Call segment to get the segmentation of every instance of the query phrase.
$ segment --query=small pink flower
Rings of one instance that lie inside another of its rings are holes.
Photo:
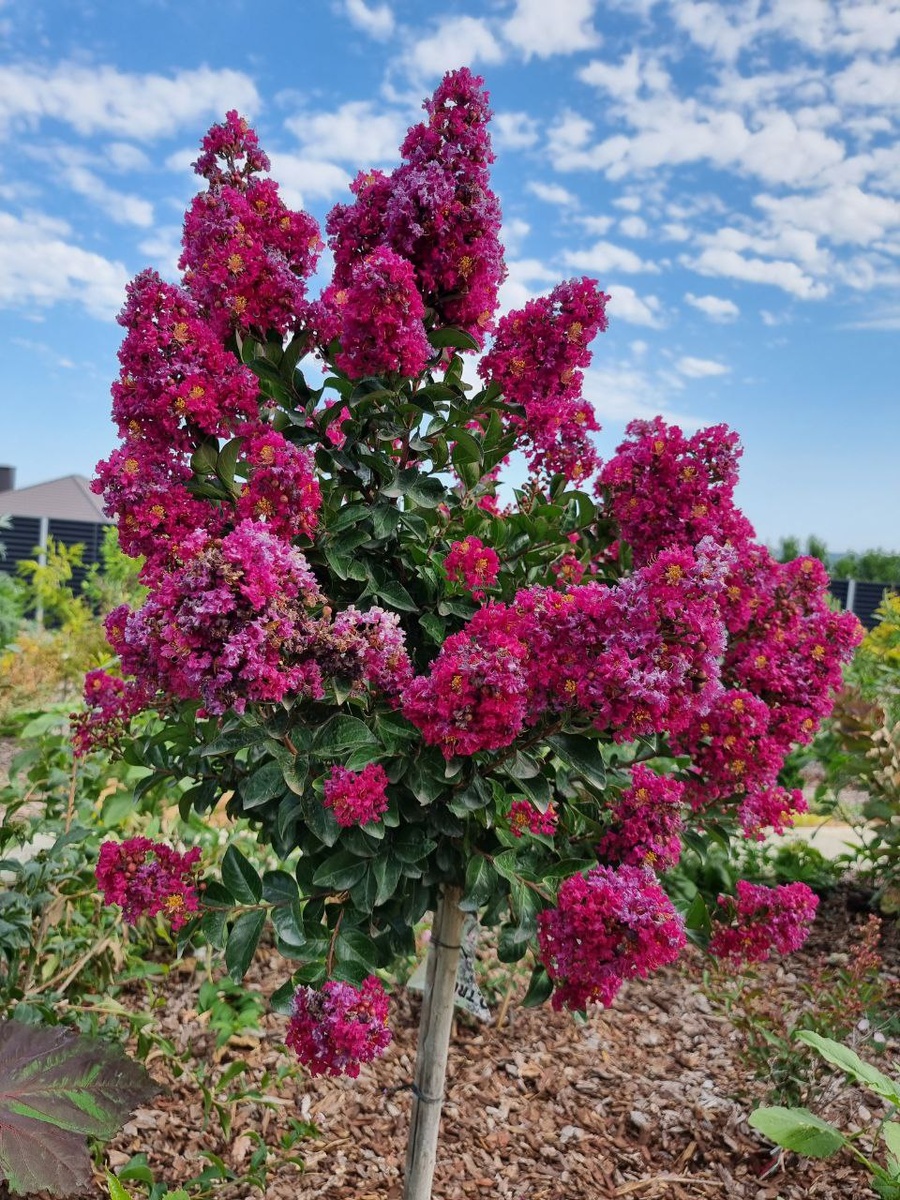
[[[461,583],[477,600],[484,597],[484,588],[493,586],[497,579],[500,563],[496,552],[476,537],[468,537],[462,541],[453,543],[450,551],[444,559],[444,567],[449,579]]]
[[[359,989],[346,982],[328,980],[319,991],[306,985],[296,991],[285,1043],[312,1075],[321,1075],[358,1077],[361,1064],[381,1056],[393,1037],[387,1025],[388,999],[379,980],[369,975]]]
[[[734,966],[765,961],[774,950],[781,954],[788,954],[800,948],[806,940],[815,917],[818,899],[808,886],[800,882],[770,888],[740,880],[737,884],[737,897],[719,895],[718,901],[722,915],[711,937],[709,949],[714,956],[725,960]]]
[[[526,800],[517,800],[511,805],[507,818],[511,832],[517,837],[521,837],[526,829],[533,834],[554,835],[558,821],[558,815],[555,807],[551,804],[546,812],[542,812]]]
[[[337,823],[343,827],[367,824],[377,820],[388,807],[388,800],[385,791],[388,781],[385,771],[379,764],[370,763],[359,774],[341,766],[334,766],[324,784],[324,807],[333,810]]]
[[[101,845],[96,871],[96,877],[106,904],[119,904],[126,921],[133,925],[142,916],[155,916],[162,911],[170,923],[175,933],[187,923],[190,914],[197,911],[199,905],[196,887],[196,865],[200,857],[200,849],[195,847],[183,855],[163,843],[155,843],[143,836],[118,843],[108,841]]]

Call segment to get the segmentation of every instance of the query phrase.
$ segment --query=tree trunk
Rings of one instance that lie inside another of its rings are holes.
[[[451,1027],[453,1015],[460,941],[464,915],[458,904],[463,892],[460,888],[445,886],[441,893],[434,919],[426,966],[426,976],[418,1039],[410,1133],[407,1156],[404,1200],[431,1200]]]

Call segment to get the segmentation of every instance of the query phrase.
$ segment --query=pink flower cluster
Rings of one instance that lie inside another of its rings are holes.
[[[490,112],[482,80],[464,68],[446,74],[432,98],[425,103],[428,120],[410,129],[401,148],[404,162],[388,176],[378,171],[358,175],[351,188],[356,198],[351,205],[337,205],[328,216],[327,229],[335,260],[334,285],[338,290],[351,287],[355,264],[382,246],[412,263],[419,292],[437,326],[452,325],[464,329],[480,343],[492,320],[499,286],[505,276],[502,247],[499,241],[500,207],[489,183],[489,165],[493,160],[487,128]]]
[[[334,766],[324,784],[324,806],[333,811],[338,825],[343,827],[362,826],[378,820],[388,807],[386,792],[388,781],[385,771],[379,764],[370,763],[359,773],[340,766]]]
[[[479,363],[478,372],[487,383],[493,382],[501,386],[506,403],[520,406],[523,412],[514,416],[511,423],[525,435],[531,471],[549,474],[562,473],[572,480],[581,481],[598,469],[599,459],[589,433],[599,429],[592,405],[582,397],[583,369],[591,364],[590,342],[608,326],[604,308],[609,299],[592,279],[585,277],[559,284],[548,296],[529,301],[522,310],[513,310],[500,319],[492,347]]]
[[[632,768],[632,786],[623,791],[613,814],[613,823],[598,845],[598,856],[612,863],[648,867],[657,872],[668,871],[676,865],[681,855],[680,833],[683,827],[681,808],[684,785],[670,776],[660,776],[642,763]]]
[[[638,566],[652,559],[661,546],[693,546],[706,536],[721,544],[742,545],[754,536],[753,528],[733,502],[733,492],[738,479],[738,461],[742,452],[736,434],[723,425],[706,428],[688,439],[680,429],[657,417],[648,421],[634,421],[627,426],[627,439],[602,469],[598,486],[606,491],[610,510]]]
[[[140,610],[116,609],[106,621],[110,643],[120,656],[123,671],[168,696],[184,700],[200,699],[208,713],[219,714],[231,708],[242,712],[248,702],[278,701],[287,695],[322,695],[322,674],[311,652],[317,628],[308,610],[321,601],[321,593],[303,555],[260,524],[246,520],[220,540],[199,529],[181,544],[181,566],[158,577],[148,600]]]
[[[245,516],[264,521],[285,537],[313,534],[321,499],[310,456],[260,421],[256,377],[224,349],[187,291],[163,282],[153,271],[144,271],[129,285],[127,301],[119,319],[127,331],[118,355],[123,369],[113,388],[113,411],[123,443],[99,468],[91,489],[103,495],[107,514],[118,519],[120,543],[127,554],[147,557],[144,578],[148,581],[177,561],[180,544],[200,527],[215,537]],[[204,439],[239,436],[248,479],[232,506],[197,498],[189,488],[194,475],[190,459]]]
[[[362,613],[352,605],[335,616],[332,625],[321,633],[316,653],[326,675],[348,679],[360,688],[365,684],[389,695],[395,695],[403,690],[412,679],[413,671],[398,613],[390,613],[376,605]]]
[[[412,263],[385,246],[379,246],[363,258],[352,262],[345,286],[331,284],[313,306],[312,319],[324,345],[338,337],[341,347],[334,360],[337,366],[353,379],[395,372],[405,376],[418,376],[434,353],[427,338],[423,322],[425,311]]]
[[[312,1075],[347,1076],[357,1078],[361,1065],[382,1055],[393,1037],[387,1025],[388,999],[379,980],[369,975],[359,989],[346,982],[329,980],[318,990],[308,986],[300,987],[295,994],[285,1042]]]
[[[560,886],[556,907],[546,910],[539,915],[539,942],[541,958],[554,984],[553,1007],[581,1011],[594,1001],[609,1007],[624,981],[645,975],[674,960],[687,942],[682,920],[650,870],[625,865],[615,868],[600,866],[569,878]]]
[[[81,758],[95,748],[113,749],[127,730],[132,718],[147,708],[153,694],[138,680],[125,680],[102,669],[96,669],[86,673],[83,693],[86,706],[84,710],[70,714],[71,739],[76,756]]]
[[[821,563],[807,557],[782,565],[753,540],[754,530],[732,501],[740,452],[736,436],[723,425],[702,430],[690,439],[658,418],[628,426],[629,438],[603,470],[601,480],[610,509],[638,564],[652,562],[661,542],[685,548],[704,536],[730,548],[732,562],[718,604],[728,635],[720,667],[724,689],[706,712],[695,711],[690,722],[673,729],[675,750],[693,757],[694,776],[685,797],[696,808],[737,797],[741,822],[747,836],[758,837],[767,826],[782,830],[802,807],[802,796],[777,787],[777,775],[793,742],[807,743],[832,705],[832,694],[841,683],[841,669],[862,634],[853,615],[832,613],[826,601],[827,578]]]
[[[707,542],[694,553],[684,550],[669,552],[613,587],[591,582],[563,592],[537,587],[518,592],[511,606],[493,603],[479,610],[463,630],[446,641],[426,676],[415,678],[403,695],[403,714],[420,729],[427,743],[439,745],[447,757],[507,747],[523,729],[548,714],[568,709],[588,716],[598,729],[609,730],[617,740],[629,740],[638,735],[687,728],[696,714],[705,712],[719,692],[719,658],[724,647],[724,629],[716,606],[728,560]]]
[[[462,541],[453,543],[449,552],[444,559],[444,570],[450,580],[460,582],[465,589],[471,592],[475,599],[482,599],[485,594],[484,589],[491,587],[495,584],[499,572],[500,562],[496,552],[476,537],[467,537]]]
[[[530,833],[552,836],[555,832],[558,821],[558,814],[555,806],[551,804],[546,811],[542,812],[527,800],[517,800],[512,803],[507,818],[511,832],[517,837],[521,837],[527,828]]]
[[[135,837],[121,843],[105,842],[101,845],[96,870],[96,878],[106,904],[116,904],[121,907],[126,921],[134,925],[140,917],[164,913],[174,933],[183,927],[198,908],[196,865],[200,857],[200,848],[194,848],[183,854],[162,843],[155,843],[146,837]]]
[[[736,885],[737,897],[719,895],[718,902],[722,915],[713,932],[709,946],[710,953],[734,966],[765,961],[774,950],[781,954],[788,954],[800,948],[807,938],[817,910],[818,899],[808,886],[799,882],[771,888],[741,880]]]
[[[313,273],[322,244],[317,223],[308,214],[287,209],[273,180],[256,178],[257,172],[269,170],[268,158],[259,150],[256,135],[235,112],[229,112],[224,126],[213,127],[203,143],[204,152],[195,164],[195,171],[209,180],[209,191],[196,195],[184,222],[183,251],[179,264],[187,286],[218,335],[225,338],[235,329],[265,331],[272,329],[284,334],[296,328],[305,313],[306,279]]]

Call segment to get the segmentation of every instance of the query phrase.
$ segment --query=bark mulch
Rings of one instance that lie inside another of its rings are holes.
[[[809,1161],[790,1155],[778,1160],[745,1121],[765,1090],[738,1057],[740,1036],[703,994],[701,956],[689,954],[681,965],[625,987],[612,1008],[578,1022],[567,1014],[518,1006],[526,982],[496,964],[488,968],[487,988],[499,990],[495,1024],[486,1026],[461,1016],[454,1029],[434,1196],[440,1200],[493,1196],[505,1200],[726,1200],[866,1200],[873,1195],[852,1160]],[[118,1166],[137,1150],[147,1152],[152,1168],[172,1186],[202,1169],[201,1150],[213,1151],[239,1172],[254,1148],[248,1130],[257,1129],[273,1144],[291,1117],[313,1123],[318,1133],[298,1145],[306,1170],[287,1165],[271,1174],[265,1195],[272,1200],[400,1200],[419,998],[403,991],[392,1009],[395,1040],[383,1060],[363,1069],[359,1080],[297,1079],[284,1084],[277,1108],[238,1104],[231,1136],[226,1142],[214,1121],[204,1130],[202,1100],[188,1078],[174,1080],[163,1055],[148,1064],[168,1090],[151,1108],[140,1110],[111,1148],[111,1161]],[[227,1063],[235,1057],[248,1062],[250,1080],[284,1063],[282,1018],[266,1017],[261,1038],[241,1036],[218,1052],[195,1007],[200,974],[187,964],[167,979],[164,1030],[180,1048]],[[824,958],[847,947],[849,931],[862,919],[848,892],[838,892],[822,905],[814,934],[801,953],[762,968],[766,989],[788,1012],[800,1004],[798,986]],[[843,1087],[826,1114],[846,1128],[867,1126],[878,1112],[872,1098]],[[247,982],[269,993],[283,978],[283,966],[275,954],[264,957]],[[899,957],[895,925],[885,931],[885,972],[895,986]],[[225,1185],[222,1200],[261,1194],[245,1183]],[[890,1042],[882,1063],[896,1060],[896,1045]]]

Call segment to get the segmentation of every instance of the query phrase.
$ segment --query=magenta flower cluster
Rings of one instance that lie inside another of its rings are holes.
[[[552,1001],[554,1008],[582,1011],[593,1001],[609,1007],[622,984],[629,979],[643,976],[676,959],[686,942],[683,922],[650,870],[624,865],[617,868],[597,866],[584,875],[577,874],[564,881],[559,890],[556,907],[544,910],[539,917],[539,942],[541,958],[555,986]]]
[[[385,246],[379,246],[366,256],[353,262],[349,269],[349,277],[343,286],[332,282],[313,307],[312,318],[321,341],[326,345],[336,338],[340,340],[340,349],[335,356],[336,365],[353,379],[389,373],[418,376],[433,354],[423,323],[425,310],[412,263]]]
[[[561,472],[574,481],[586,480],[601,463],[589,434],[600,429],[592,406],[582,395],[583,370],[590,365],[592,355],[588,347],[596,335],[608,327],[604,308],[609,299],[592,279],[585,277],[560,284],[548,296],[529,301],[522,310],[513,310],[500,319],[492,346],[477,368],[484,381],[500,385],[505,402],[522,408],[510,421],[524,435],[530,468],[550,476]]]
[[[653,562],[661,538],[671,546],[689,548],[701,535],[729,548],[731,562],[717,603],[727,634],[720,667],[722,688],[704,712],[695,708],[687,722],[671,728],[675,750],[692,758],[692,776],[684,797],[696,810],[719,801],[737,800],[744,833],[755,838],[769,825],[780,832],[803,807],[801,792],[779,788],[776,777],[793,742],[807,743],[831,708],[833,691],[841,684],[841,670],[863,633],[853,614],[831,612],[826,601],[827,577],[821,563],[810,557],[779,565],[764,546],[753,541],[755,531],[733,502],[739,452],[736,436],[722,425],[702,430],[690,439],[658,418],[629,425],[628,438],[602,472],[601,481],[609,508],[638,564]]]
[[[185,273],[185,283],[217,335],[224,339],[234,330],[277,331],[283,335],[297,328],[306,313],[306,281],[313,272],[322,246],[318,225],[308,214],[287,209],[273,180],[257,178],[259,172],[269,170],[269,161],[259,148],[255,134],[235,111],[228,114],[224,126],[214,126],[203,142],[203,153],[194,165],[197,173],[209,181],[209,189],[195,197],[185,219],[180,267]]]
[[[623,791],[613,812],[613,821],[597,847],[600,858],[610,863],[649,867],[656,872],[666,872],[678,863],[682,849],[679,835],[683,827],[682,810],[683,784],[670,776],[659,775],[642,763],[632,767],[632,786]]]
[[[527,800],[516,800],[511,805],[507,818],[510,830],[515,837],[522,837],[526,830],[533,834],[552,836],[556,830],[558,822],[558,812],[555,806],[551,804],[546,811],[542,812]]]
[[[593,583],[562,591],[536,587],[519,592],[511,605],[490,604],[478,611],[463,631],[447,639],[426,676],[416,677],[403,694],[403,714],[420,729],[426,741],[439,746],[447,757],[503,748],[546,715],[570,709],[585,715],[619,741],[640,735],[688,727],[694,713],[704,713],[718,693],[719,658],[724,647],[724,628],[716,606],[728,558],[706,543],[694,553],[686,550],[668,552],[614,587]]]
[[[333,767],[324,783],[324,806],[333,811],[337,824],[343,827],[360,826],[374,822],[389,808],[386,793],[388,778],[381,764],[370,763],[359,773],[338,765]]]
[[[285,1043],[311,1075],[320,1075],[357,1077],[362,1063],[369,1062],[383,1054],[393,1037],[387,1025],[388,999],[379,980],[369,975],[359,989],[343,981],[329,980],[318,990],[308,986],[299,987],[295,995]]]
[[[735,967],[765,961],[773,951],[786,955],[800,948],[807,938],[817,910],[818,899],[808,886],[800,882],[782,885],[772,888],[739,880],[736,886],[737,896],[718,896],[720,915],[713,931],[709,946],[710,953]]]
[[[410,128],[400,150],[404,161],[388,176],[377,170],[359,175],[352,185],[355,203],[337,205],[328,216],[327,230],[335,261],[333,288],[351,290],[357,264],[382,246],[413,265],[416,285],[430,317],[438,327],[449,325],[462,328],[480,343],[493,320],[499,286],[506,274],[499,238],[501,215],[498,201],[490,186],[489,165],[493,160],[487,123],[491,115],[482,79],[463,68],[446,74],[431,100],[424,102],[428,120]]]
[[[484,589],[492,587],[496,583],[500,566],[500,561],[495,551],[483,543],[479,538],[470,536],[461,541],[453,543],[450,550],[444,559],[444,569],[449,579],[458,582],[477,599],[482,599],[485,594]]]
[[[183,854],[162,843],[156,843],[145,837],[136,837],[120,843],[107,841],[101,845],[96,870],[96,878],[103,895],[104,903],[120,905],[126,922],[134,924],[143,916],[153,917],[162,912],[175,933],[182,928],[199,906],[196,871],[201,851],[196,847]]]

